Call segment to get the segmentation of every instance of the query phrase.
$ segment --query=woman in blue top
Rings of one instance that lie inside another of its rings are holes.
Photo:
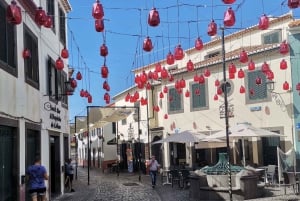
[[[29,166],[26,173],[29,180],[29,192],[32,198],[32,201],[37,201],[39,196],[40,197],[42,201],[46,201],[46,189],[45,180],[48,180],[48,177],[47,172],[45,167],[41,165],[41,160],[38,156],[35,161],[34,165]]]

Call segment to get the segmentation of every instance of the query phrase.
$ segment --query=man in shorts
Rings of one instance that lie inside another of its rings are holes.
[[[40,157],[36,157],[35,161],[33,165],[29,166],[26,172],[27,177],[29,182],[29,192],[33,201],[37,201],[38,199],[39,196],[41,200],[42,201],[46,201],[46,189],[45,180],[48,180],[48,177],[46,169],[42,164],[41,166],[41,161]]]

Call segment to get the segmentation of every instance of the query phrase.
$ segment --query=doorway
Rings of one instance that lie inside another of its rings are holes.
[[[50,165],[49,163],[50,169],[50,190],[51,194],[50,197],[52,198],[56,197],[61,194],[61,173],[60,154],[60,143],[59,136],[54,136],[50,135],[50,140],[49,138],[50,146],[50,157],[49,155],[50,161]]]

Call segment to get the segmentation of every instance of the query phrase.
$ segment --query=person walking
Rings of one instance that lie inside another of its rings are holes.
[[[151,180],[152,184],[152,188],[155,188],[156,184],[156,179],[157,173],[160,167],[159,163],[156,161],[158,160],[156,160],[154,155],[153,154],[149,163],[149,167]]]
[[[69,188],[71,192],[75,192],[75,191],[72,186],[72,184],[74,176],[74,168],[72,164],[72,159],[68,159],[66,165],[65,169],[67,170],[65,170],[66,174],[66,181],[65,183],[67,188]]]
[[[41,200],[42,201],[46,201],[46,189],[45,180],[48,180],[48,175],[46,169],[42,164],[41,166],[41,161],[40,157],[36,157],[34,164],[28,167],[26,174],[29,184],[29,192],[33,201]]]

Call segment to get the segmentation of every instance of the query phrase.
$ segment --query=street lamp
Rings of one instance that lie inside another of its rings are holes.
[[[274,88],[275,82],[271,80],[268,80],[266,83],[267,90],[271,92],[275,91],[274,90]]]
[[[225,114],[226,138],[227,156],[228,161],[227,162],[228,174],[229,192],[229,196],[231,201],[232,201],[232,180],[231,176],[230,157],[229,135],[229,127],[228,110],[228,106],[227,87],[228,87],[226,79],[226,72],[225,47],[225,37],[224,32],[225,28],[223,27],[221,27],[222,35],[222,54],[223,72],[223,79],[225,84],[221,87],[223,87],[224,98]]]

